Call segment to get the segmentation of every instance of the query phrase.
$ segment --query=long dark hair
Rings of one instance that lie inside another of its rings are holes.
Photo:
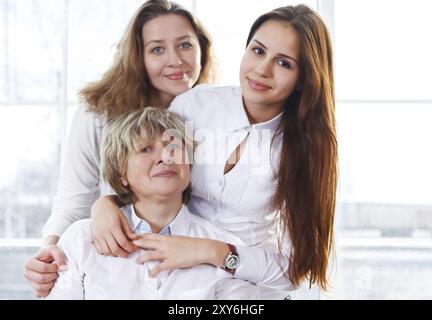
[[[327,268],[333,240],[333,230],[338,172],[338,148],[336,132],[332,45],[330,35],[324,23],[318,15],[305,5],[278,8],[258,18],[252,27],[247,41],[248,45],[259,28],[267,21],[272,20],[288,22],[299,35],[301,44],[301,85],[287,100],[282,121],[278,132],[283,135],[280,162],[276,175],[277,187],[272,200],[273,208],[277,210],[280,225],[284,234],[289,233],[292,244],[289,268],[287,272],[292,282],[297,285],[306,278],[312,283],[318,283],[323,290],[328,288]]]

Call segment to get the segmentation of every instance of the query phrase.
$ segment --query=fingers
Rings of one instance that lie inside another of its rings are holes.
[[[147,251],[142,254],[138,259],[138,263],[141,264],[143,264],[148,261],[161,260],[167,259],[166,258],[166,256],[160,252],[155,250],[153,251]]]
[[[103,253],[99,245],[99,243],[97,239],[93,239],[92,244],[93,242],[94,248],[95,246],[97,253],[98,251],[98,254],[102,255]]]
[[[160,235],[155,233],[146,233],[148,234],[143,234],[139,236],[139,239],[149,240],[160,241],[165,240],[171,238],[164,235]]]
[[[113,234],[110,237],[105,239],[110,251],[110,255],[119,257],[126,258],[129,256],[129,252],[125,251],[122,247],[119,246]]]
[[[163,271],[170,269],[171,269],[170,264],[166,262],[162,262],[153,268],[149,273],[150,277],[155,277],[160,273]]]
[[[48,263],[41,261],[34,257],[33,257],[26,262],[25,267],[26,271],[32,271],[42,273],[57,273],[58,271],[58,267],[56,264]]]
[[[30,282],[31,285],[34,289],[34,293],[37,298],[42,298],[47,296],[50,292],[54,285],[54,281],[47,284],[41,284],[33,282]]]
[[[111,256],[111,252],[107,243],[105,240],[106,239],[98,239],[94,241],[94,243],[96,247],[99,254],[106,256]]]
[[[61,249],[56,246],[53,246],[49,248],[49,252],[50,251],[55,263],[60,271],[63,271],[67,269],[66,261],[66,257],[64,253]]]
[[[25,275],[26,279],[31,283],[36,283],[41,285],[43,284],[47,284],[51,283],[58,278],[58,274],[56,273],[43,273],[35,272],[30,270],[26,270]]]
[[[120,217],[121,228],[124,233],[127,237],[128,238],[132,240],[136,240],[139,239],[139,236],[133,233],[133,232],[130,227],[129,223],[124,215],[122,214]],[[131,253],[137,250],[137,248],[130,251],[129,248],[125,247],[122,245],[121,245],[124,249]],[[119,239],[115,238],[118,240],[121,240]],[[129,240],[128,243],[129,244],[130,244]],[[119,244],[121,244],[120,241]]]
[[[138,239],[138,240],[131,241],[134,245],[143,249],[148,249],[152,250],[161,249],[161,247],[162,247],[160,242],[152,240]]]
[[[134,245],[133,244],[129,239],[121,230],[118,231],[114,231],[113,234],[112,234],[116,242],[120,248],[121,249],[127,253],[126,257],[131,253],[136,251],[140,249]]]

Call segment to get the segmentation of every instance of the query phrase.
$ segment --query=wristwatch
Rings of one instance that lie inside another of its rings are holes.
[[[239,265],[240,261],[239,255],[235,246],[231,244],[227,244],[229,248],[230,251],[225,258],[224,263],[223,269],[228,272],[229,272],[234,275]]]

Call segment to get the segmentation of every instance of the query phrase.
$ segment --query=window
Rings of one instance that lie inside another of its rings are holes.
[[[432,26],[428,14],[432,8],[430,1],[418,0],[408,2],[401,0],[360,1],[348,0],[335,0],[335,35],[337,114],[340,149],[340,188],[337,215],[337,262],[335,289],[329,296],[334,298],[355,299],[428,299],[432,296],[430,277],[432,270],[432,151],[431,145],[432,131],[429,123],[432,118],[432,93],[430,76],[432,72],[432,44],[428,40]]]
[[[254,1],[242,0],[183,0],[177,2],[194,11],[211,33],[222,72],[221,85],[237,85],[239,67],[250,25],[261,14],[276,7],[289,4],[304,3],[320,11],[334,35],[336,71],[337,111],[341,172],[336,219],[336,261],[333,288],[323,299],[343,299],[432,298],[432,195],[432,130],[429,123],[432,118],[431,62],[432,46],[429,40],[432,23],[428,15],[432,8],[430,0],[361,0]],[[111,63],[116,46],[130,18],[144,0],[0,0],[0,145],[3,151],[0,163],[0,299],[33,299],[31,289],[23,279],[21,266],[40,244],[40,231],[49,214],[56,188],[62,149],[70,122],[78,104],[76,94],[87,82],[97,80]],[[316,291],[303,290],[297,298],[320,298]]]
[[[33,254],[40,244],[40,231],[49,214],[55,194],[61,158],[61,152],[68,130],[69,124],[78,104],[76,92],[88,82],[97,80],[111,63],[117,44],[133,14],[145,0],[19,0],[0,0],[0,144],[3,150],[0,162],[0,258],[0,299],[33,299],[31,288],[23,279],[22,267],[26,259]],[[238,66],[244,50],[248,30],[254,19],[264,12],[283,5],[288,5],[290,1],[275,0],[267,1],[240,1],[176,0],[176,2],[195,12],[214,37],[216,50],[223,74],[220,84],[237,84]],[[308,0],[307,3],[316,8],[316,0]]]

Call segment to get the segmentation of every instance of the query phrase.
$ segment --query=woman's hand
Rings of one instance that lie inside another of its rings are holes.
[[[62,250],[54,244],[52,245],[48,245],[42,248],[32,257],[25,263],[25,276],[28,280],[33,288],[36,297],[41,298],[46,297],[51,291],[58,276],[58,271],[62,271],[67,269],[66,258]]]
[[[158,260],[162,262],[150,271],[150,276],[155,277],[162,271],[167,270],[186,268],[192,267],[196,265],[208,263],[218,267],[223,266],[224,257],[228,254],[229,250],[227,244],[219,241],[200,238],[196,238],[179,236],[166,236],[155,234],[144,234],[137,240],[133,241],[133,244],[143,249],[148,250],[139,257],[138,262],[143,265],[146,261]]]
[[[126,258],[132,253],[140,249],[134,245],[131,241],[140,237],[133,233],[127,220],[120,209],[111,197],[101,197],[96,201],[91,210],[91,225],[92,239],[98,253],[104,255],[121,257]]]

